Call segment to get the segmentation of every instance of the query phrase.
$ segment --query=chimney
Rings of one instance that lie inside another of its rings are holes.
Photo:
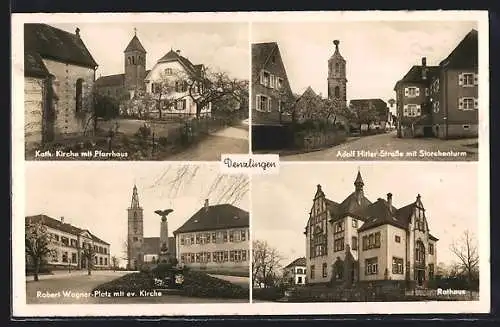
[[[60,218],[61,223],[65,224],[64,223],[64,218],[62,215]]]
[[[426,57],[423,57],[422,60],[422,66],[421,64],[422,68],[421,68],[422,70],[422,79],[425,80],[427,79],[427,70],[426,61]]]
[[[205,210],[208,210],[209,204],[209,200],[207,199],[205,199],[204,206]]]
[[[388,206],[390,211],[392,211],[392,193],[388,193],[387,196],[387,200]]]
[[[77,27],[75,31],[76,36],[80,37],[80,29]]]

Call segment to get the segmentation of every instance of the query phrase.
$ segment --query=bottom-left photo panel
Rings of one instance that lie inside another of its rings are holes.
[[[247,175],[225,175],[220,173],[218,164],[143,163],[71,163],[38,162],[25,164],[25,250],[26,304],[211,303],[228,303],[249,302],[250,233],[249,228],[249,179]]]

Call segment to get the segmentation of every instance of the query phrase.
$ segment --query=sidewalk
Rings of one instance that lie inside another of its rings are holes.
[[[70,272],[67,270],[56,270],[49,274],[39,274],[39,280],[48,280],[62,278],[66,278],[70,277],[88,275],[88,270],[73,270]],[[119,277],[133,272],[135,271],[127,271],[97,270],[92,270],[92,275],[107,276],[115,276]],[[34,277],[34,275],[26,276],[26,281],[29,282],[34,281]]]

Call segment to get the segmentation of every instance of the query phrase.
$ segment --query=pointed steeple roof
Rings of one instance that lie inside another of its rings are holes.
[[[364,186],[364,183],[359,169],[357,175],[357,176],[354,183],[355,186],[362,186],[360,187]]]
[[[335,46],[335,50],[333,54],[330,58],[329,60],[333,60],[335,59],[345,61],[344,59],[340,53],[339,49],[339,45],[340,41],[338,40],[334,40],[333,42]]]
[[[136,34],[136,32],[134,32],[134,36],[133,37],[124,51],[124,52],[139,51],[146,53],[146,51],[145,49],[138,38]]]
[[[140,208],[139,199],[136,185],[134,184],[132,197],[131,201],[131,205],[130,208],[135,209],[136,209]]]
[[[317,186],[317,190],[314,198],[316,199],[316,198],[320,197],[324,197],[325,194],[324,193],[322,190],[321,186],[319,183]]]

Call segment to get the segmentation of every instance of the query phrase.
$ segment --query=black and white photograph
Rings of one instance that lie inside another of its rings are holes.
[[[76,167],[69,163],[63,166],[40,163],[26,168],[26,213],[25,222],[26,304],[105,304],[136,303],[249,303],[249,246],[248,177],[244,175],[221,175],[217,165],[119,165],[107,165],[91,164],[78,166],[79,174],[74,173]]]
[[[357,166],[351,163],[309,164],[307,171],[303,165],[282,165],[279,175],[254,177],[252,183],[252,227],[253,243],[252,272],[253,302],[393,302],[416,301],[479,301],[479,269],[489,269],[488,262],[480,262],[479,235],[477,168],[475,164],[450,165],[445,163],[406,163]]]
[[[220,153],[249,153],[248,96],[249,54],[248,23],[199,23],[106,23],[104,18],[100,23],[24,23],[24,69],[25,157],[29,160],[134,160],[211,161],[220,160]]]
[[[302,161],[366,160],[478,161],[478,140],[480,128],[478,91],[479,87],[478,21],[438,21],[282,22],[252,23],[252,152],[257,153],[280,153],[281,160]]]

